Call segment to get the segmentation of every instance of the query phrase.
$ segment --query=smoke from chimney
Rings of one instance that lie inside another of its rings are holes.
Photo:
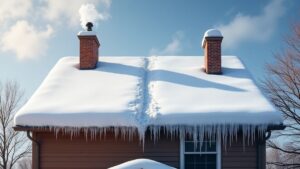
[[[99,13],[96,8],[93,4],[82,4],[79,10],[80,20],[82,28],[86,30],[86,24],[89,22],[93,23],[96,27],[98,25],[96,24],[100,21],[108,19],[109,15],[110,14],[104,13]]]

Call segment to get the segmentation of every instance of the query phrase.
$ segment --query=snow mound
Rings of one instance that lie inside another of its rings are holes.
[[[97,33],[94,31],[81,31],[76,35],[81,36],[97,36]]]
[[[108,169],[176,169],[174,168],[159,162],[153,160],[147,159],[135,159],[137,160],[132,160],[121,164],[110,168]]]
[[[217,29],[208,29],[204,34],[202,41],[202,46],[204,49],[205,39],[207,37],[223,37],[221,32]]]

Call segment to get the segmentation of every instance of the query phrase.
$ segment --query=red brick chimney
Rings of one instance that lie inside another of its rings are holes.
[[[220,31],[216,29],[210,29],[205,32],[202,42],[202,48],[204,48],[204,69],[207,74],[220,74],[222,73],[221,64],[221,44],[223,37]]]
[[[93,24],[90,22],[89,21],[86,25],[87,27],[87,31],[82,31],[78,33],[78,37],[80,42],[80,69],[93,69],[97,67],[98,59],[98,50],[100,46],[96,33],[93,31],[92,30]]]

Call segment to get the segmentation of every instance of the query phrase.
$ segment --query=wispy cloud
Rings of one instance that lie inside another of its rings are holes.
[[[29,11],[32,7],[32,1],[30,0],[3,0],[5,1],[1,1],[0,10],[0,26],[4,23],[11,20],[15,19],[22,18],[26,17],[29,13]]]
[[[69,24],[71,26],[75,26],[79,24],[80,24],[79,18],[80,18],[79,14],[78,12],[81,7],[86,4],[93,4],[101,9],[101,13],[98,14],[105,16],[109,16],[109,11],[111,4],[111,0],[75,0],[77,1],[71,0],[47,0],[46,4],[43,8],[43,11],[47,20],[54,23],[58,23],[65,22]]]
[[[32,58],[36,58],[36,57],[44,55],[48,46],[47,41],[53,33],[53,28],[49,25],[43,30],[39,30],[25,20],[21,20],[21,21],[16,22],[16,24],[12,26],[9,30],[2,35],[3,36],[0,43],[1,45],[1,50],[4,51],[10,51],[15,53],[18,59],[22,60]]]
[[[177,31],[173,36],[171,42],[167,44],[164,48],[160,49],[156,48],[152,48],[149,53],[151,54],[149,55],[175,55],[179,54],[182,50],[182,41],[184,38],[184,33],[181,31]]]
[[[273,0],[268,4],[267,4],[260,15],[253,16],[240,13],[235,16],[234,19],[227,24],[222,24],[216,27],[222,32],[224,37],[223,42],[223,48],[233,48],[237,47],[241,43],[247,41],[263,41],[267,40],[271,37],[275,30],[277,24],[280,18],[285,12],[285,8],[282,0]]]

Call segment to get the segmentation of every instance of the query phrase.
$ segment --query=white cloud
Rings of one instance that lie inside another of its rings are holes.
[[[58,23],[59,22],[65,22],[65,21],[70,25],[72,26],[79,25],[80,21],[79,20],[79,15],[78,10],[80,9],[81,5],[89,3],[94,5],[97,6],[103,10],[103,13],[98,13],[100,14],[104,16],[105,16],[109,15],[108,11],[110,7],[111,3],[111,0],[48,0],[45,5],[43,9],[44,14],[46,19],[52,22]]]
[[[25,20],[21,20],[21,21],[16,22],[16,24],[12,26],[9,30],[2,35],[1,43],[1,50],[4,51],[10,51],[15,53],[18,59],[22,60],[27,59],[34,58],[45,54],[47,47],[48,47],[47,42],[48,38],[53,34],[53,30],[52,27],[48,25],[46,29],[44,30],[38,30],[32,25],[26,21]]]
[[[3,0],[2,2],[1,0],[0,11],[0,25],[5,22],[10,20],[13,19],[23,18],[27,16],[31,7],[32,7],[32,1],[30,0]]]
[[[83,29],[86,29],[86,23],[88,22],[92,22],[93,24],[97,24],[98,20],[99,21],[107,20],[109,18],[109,14],[105,13],[99,13],[93,4],[84,4],[80,6],[79,12],[81,25]]]
[[[224,37],[222,46],[225,48],[233,48],[237,46],[241,43],[247,41],[264,41],[269,39],[272,35],[276,27],[278,21],[280,17],[284,14],[285,10],[283,3],[283,0],[272,0],[264,9],[260,15],[253,16],[245,15],[241,13],[237,14],[233,20],[227,24],[223,24],[216,27],[222,32]]]
[[[152,48],[150,51],[150,55],[175,55],[182,51],[182,41],[184,37],[184,33],[181,31],[177,31],[174,35],[171,42],[170,43],[166,45],[166,47],[160,50],[156,48]]]
[[[18,59],[23,60],[38,57],[44,55],[48,46],[48,41],[54,33],[54,29],[58,29],[58,24],[65,23],[70,26],[74,26],[75,27],[80,25],[80,17],[78,11],[83,4],[90,3],[94,4],[100,12],[98,12],[94,6],[93,11],[96,16],[95,20],[98,21],[104,20],[109,18],[109,11],[112,0],[47,0],[43,1],[25,0],[6,0],[0,3],[0,51],[5,52],[14,52]],[[46,23],[45,26],[36,26],[41,23]],[[88,17],[83,19],[88,19]]]

